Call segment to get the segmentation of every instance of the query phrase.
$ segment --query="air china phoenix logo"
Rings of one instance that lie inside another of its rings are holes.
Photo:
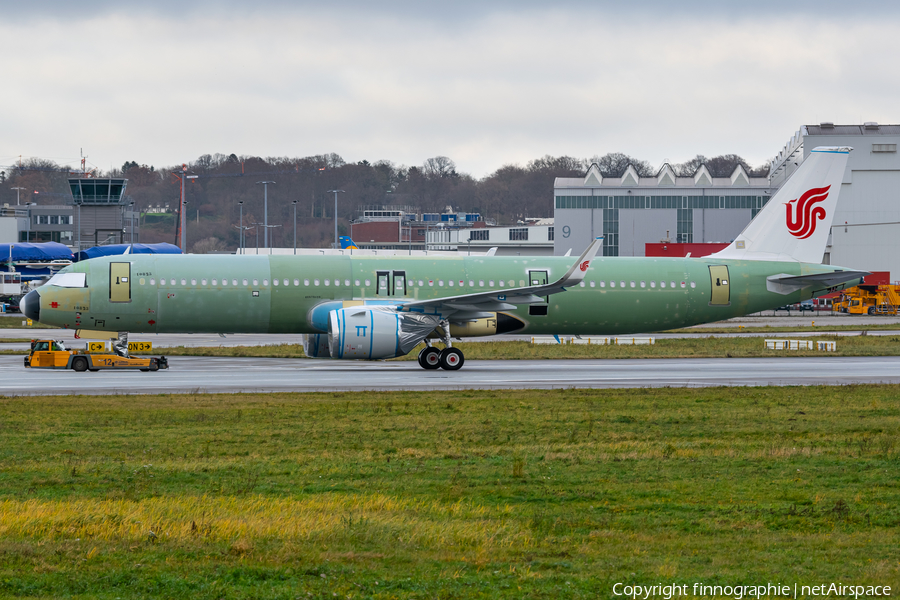
[[[822,188],[816,188],[808,190],[799,198],[785,203],[786,209],[786,222],[789,232],[798,239],[805,239],[809,237],[815,232],[817,221],[825,218],[827,212],[823,207],[814,205],[825,200],[828,195],[829,186]]]
[[[588,269],[590,261],[583,261],[585,262],[581,263],[580,268],[581,271],[584,272]]]

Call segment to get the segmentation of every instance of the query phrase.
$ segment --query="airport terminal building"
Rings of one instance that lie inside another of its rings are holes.
[[[604,235],[604,256],[643,256],[645,244],[668,240],[676,243],[731,242],[816,146],[850,146],[855,149],[850,155],[828,245],[822,262],[868,271],[891,271],[893,280],[900,279],[900,159],[897,154],[900,126],[871,123],[860,125],[804,125],[787,143],[771,163],[769,178],[752,178],[738,166],[729,178],[713,178],[703,165],[692,177],[677,177],[667,164],[653,177],[639,177],[631,167],[619,178],[603,178],[595,165],[581,178],[557,178],[554,185],[555,255],[563,255],[571,248],[576,253],[587,246],[594,237]]]

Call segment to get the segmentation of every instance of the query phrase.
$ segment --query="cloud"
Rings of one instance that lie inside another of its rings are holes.
[[[898,86],[883,71],[898,58],[891,41],[900,33],[892,21],[831,15],[839,3],[825,2],[804,14],[802,2],[776,16],[769,10],[722,10],[702,2],[689,2],[674,13],[668,4],[646,3],[628,11],[580,1],[547,8],[538,3],[460,3],[449,9],[446,4],[346,2],[328,5],[263,1],[248,10],[240,3],[194,3],[182,12],[175,3],[90,3],[77,16],[60,4],[61,12],[24,10],[0,25],[0,50],[6,55],[4,81],[11,84],[0,97],[5,135],[0,140],[0,164],[19,154],[44,157],[75,156],[82,146],[103,169],[131,160],[161,166],[193,160],[201,154],[219,152],[271,156],[300,156],[336,152],[351,161],[389,159],[397,163],[419,164],[432,155],[450,155],[461,170],[480,177],[507,163],[527,161],[545,154],[585,157],[618,150],[656,163],[685,160],[696,154],[740,153],[757,165],[774,154],[801,124],[815,122],[898,121],[894,109]]]

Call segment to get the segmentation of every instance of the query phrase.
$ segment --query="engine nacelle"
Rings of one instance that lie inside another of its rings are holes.
[[[397,312],[393,307],[377,306],[361,306],[330,311],[328,334],[331,357],[341,359],[383,359],[406,355],[437,326],[438,318],[431,315]]]
[[[304,351],[307,357],[312,358],[331,358],[330,349],[329,336],[323,333],[321,334],[306,334],[303,338]]]

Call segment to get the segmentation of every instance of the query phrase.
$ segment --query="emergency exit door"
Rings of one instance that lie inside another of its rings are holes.
[[[394,271],[380,271],[376,272],[376,294],[379,296],[405,296],[407,293],[407,279],[405,271],[396,270]]]
[[[528,284],[530,286],[546,285],[548,282],[548,272],[543,270],[538,271],[529,271],[528,274],[529,279]],[[533,304],[529,306],[529,315],[534,316],[546,316],[548,313],[548,296],[543,297],[544,304]]]
[[[717,305],[724,306],[730,304],[730,294],[728,266],[709,266],[711,281],[711,296],[710,305]]]
[[[131,282],[130,271],[131,263],[127,262],[111,262],[110,267],[109,298],[111,302],[131,302]]]

